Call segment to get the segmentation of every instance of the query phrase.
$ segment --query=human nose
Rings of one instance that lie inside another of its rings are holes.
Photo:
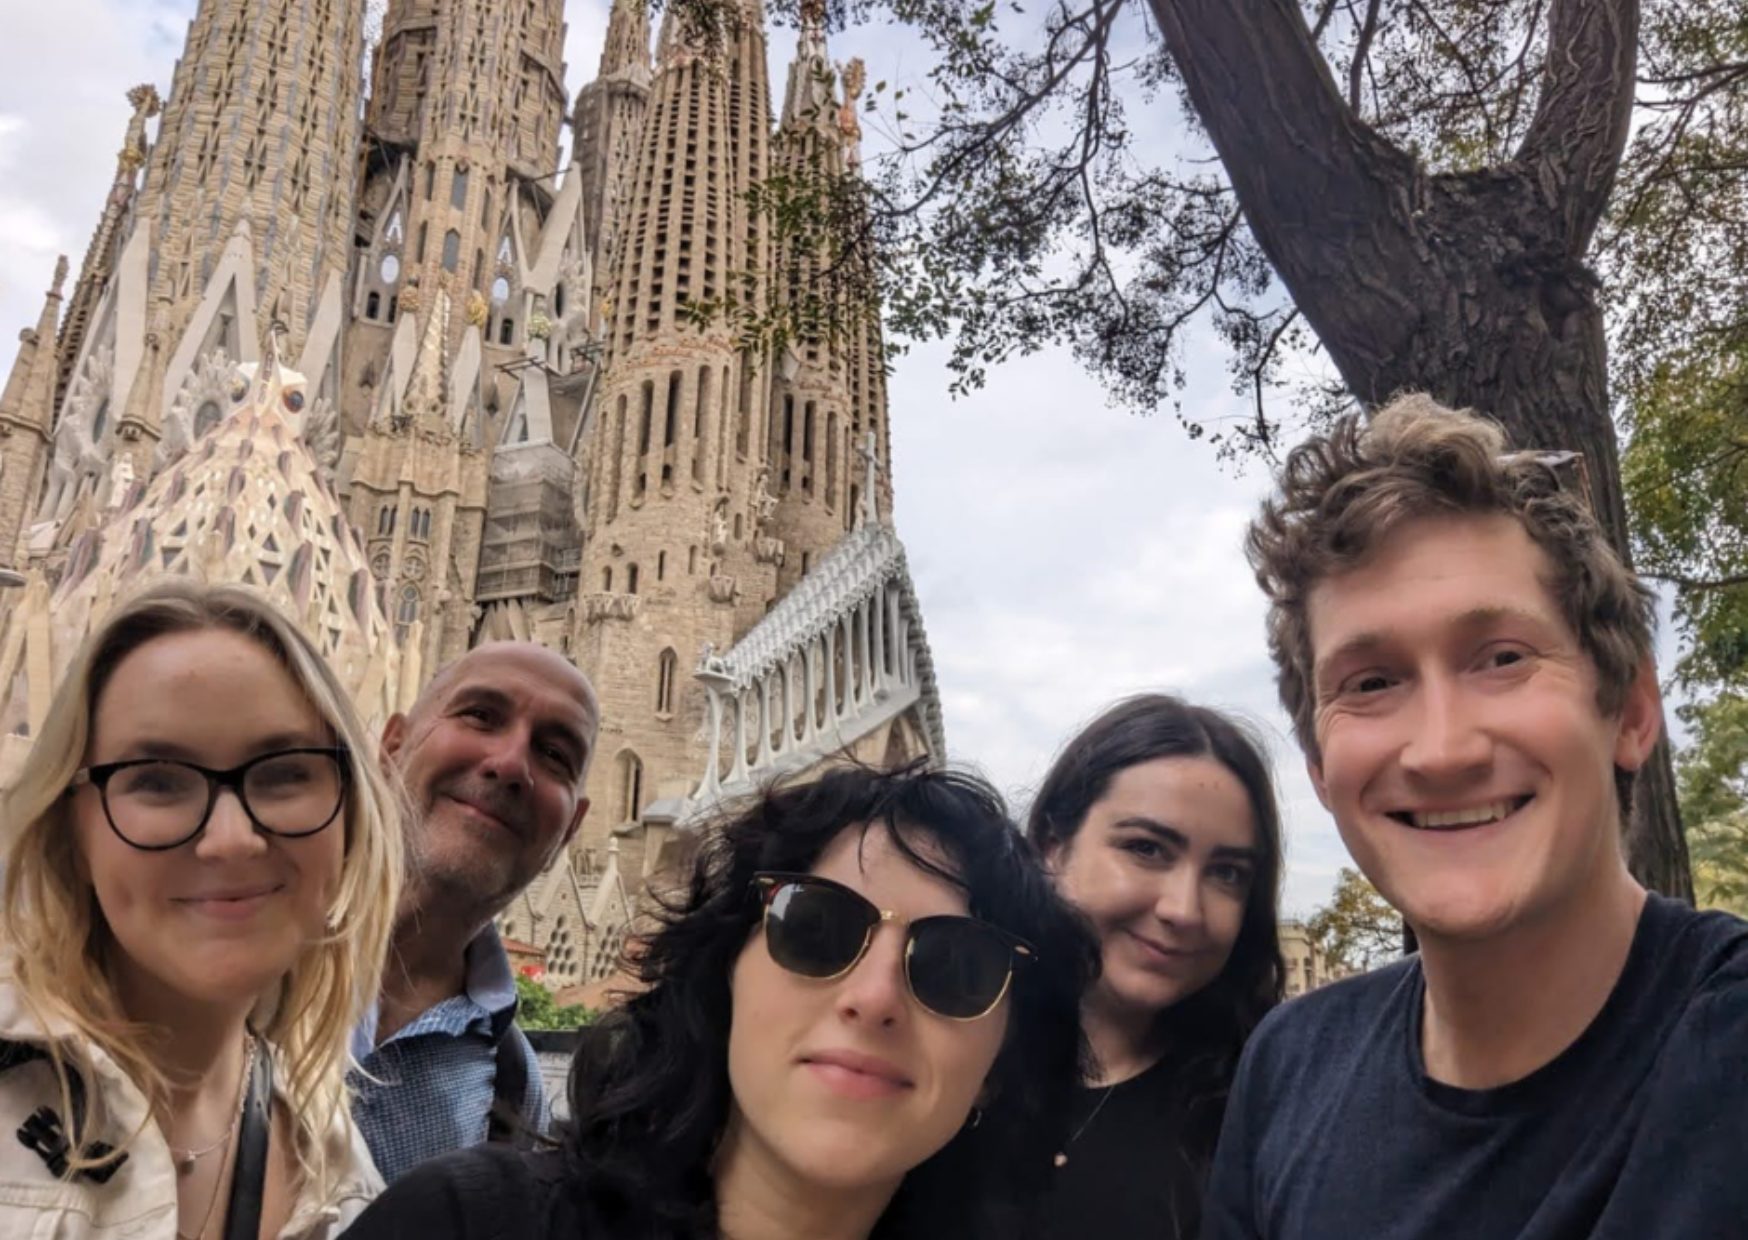
[[[903,928],[891,921],[876,926],[872,940],[862,957],[839,984],[836,1003],[839,1016],[850,1021],[891,1027],[900,1018],[907,1000],[903,958],[905,935]]]
[[[494,735],[481,767],[481,773],[488,778],[517,790],[527,788],[531,781],[531,763],[533,739],[530,730],[522,727],[510,727]]]
[[[1197,868],[1186,861],[1168,870],[1163,876],[1155,901],[1155,914],[1162,923],[1168,923],[1182,929],[1198,928],[1204,920],[1202,886]]]
[[[245,810],[237,790],[233,788],[220,788],[217,793],[204,829],[197,841],[195,855],[213,860],[257,855],[267,848],[267,844],[255,827]]]
[[[1450,677],[1433,676],[1423,679],[1419,706],[1398,762],[1406,773],[1431,781],[1450,781],[1467,777],[1486,767],[1491,758],[1491,744],[1468,696]]]

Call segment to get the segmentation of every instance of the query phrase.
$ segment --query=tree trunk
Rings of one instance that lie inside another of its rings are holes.
[[[1551,0],[1549,70],[1524,147],[1511,163],[1471,173],[1434,176],[1359,120],[1341,98],[1294,0],[1150,0],[1154,15],[1259,244],[1355,396],[1373,407],[1401,392],[1424,390],[1448,405],[1471,406],[1498,419],[1522,448],[1566,448],[1584,454],[1598,516],[1622,556],[1631,559],[1615,435],[1608,406],[1606,345],[1594,278],[1581,261],[1608,198],[1626,135],[1635,76],[1637,0]],[[1666,742],[1639,780],[1638,809],[1627,826],[1628,858],[1635,874],[1652,888],[1691,900],[1691,882]]]

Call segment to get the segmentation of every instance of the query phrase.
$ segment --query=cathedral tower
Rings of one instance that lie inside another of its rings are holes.
[[[597,77],[579,91],[574,112],[575,165],[583,181],[583,198],[591,257],[596,277],[594,321],[598,326],[619,229],[636,166],[637,151],[649,98],[651,76],[649,19],[645,0],[614,0]]]
[[[355,454],[347,505],[352,524],[362,534],[374,580],[384,584],[386,609],[406,658],[418,661],[409,674],[415,682],[468,650],[473,628],[469,602],[474,595],[486,506],[487,458],[480,440],[479,403],[452,388],[446,340],[450,316],[449,296],[440,287],[427,313],[424,335],[403,389],[391,374]]]
[[[398,316],[426,309],[438,289],[446,290],[454,309],[446,339],[460,384],[522,355],[533,310],[526,285],[541,232],[552,209],[564,105],[562,0],[530,0],[514,5],[481,0],[391,0],[374,64],[358,222],[359,265],[350,303],[354,327],[349,343],[349,365],[358,379],[381,377]],[[365,409],[347,409],[355,428]]]
[[[719,314],[700,327],[689,315],[693,303],[714,303],[738,290],[749,227],[741,177],[747,144],[769,142],[768,116],[749,135],[740,128],[748,99],[760,97],[741,61],[746,45],[763,43],[763,32],[737,28],[714,46],[693,43],[670,12],[663,23],[649,104],[623,221],[611,296],[607,368],[596,407],[575,653],[602,695],[605,733],[591,777],[592,823],[614,828],[638,820],[645,804],[697,778],[701,697],[688,675],[705,643],[724,649],[764,611],[773,594],[778,549],[767,536],[768,511],[759,485],[762,448],[758,369],[741,354],[732,325]]]
[[[846,269],[857,257],[811,229],[775,242],[773,297],[790,303],[796,335],[786,342],[772,382],[770,449],[772,491],[777,500],[773,531],[786,545],[779,586],[785,591],[799,581],[857,520],[865,431],[852,380],[861,374],[860,348],[870,315],[856,300],[861,291]],[[773,172],[779,184],[817,213],[830,213],[848,190],[851,101],[840,107],[834,90],[838,75],[826,55],[823,3],[804,4],[797,56],[789,70],[782,116],[773,146]]]

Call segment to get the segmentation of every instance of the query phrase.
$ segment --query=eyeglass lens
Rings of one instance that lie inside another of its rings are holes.
[[[985,1014],[1003,996],[1012,966],[1012,948],[995,931],[969,917],[946,916],[921,919],[911,924],[907,933],[906,972],[911,992],[921,1005],[940,1015],[962,1020]],[[857,895],[825,884],[790,881],[779,885],[766,910],[767,947],[774,961],[794,973],[815,978],[837,977],[855,965],[880,917],[878,910]]]
[[[170,845],[189,837],[199,828],[212,796],[207,775],[195,768],[175,761],[156,761],[117,769],[104,789],[107,808],[116,830],[132,843],[148,847]],[[268,831],[291,836],[312,832],[327,824],[338,810],[343,791],[341,764],[335,755],[320,753],[291,753],[271,756],[249,767],[242,779],[241,794],[248,815]]]

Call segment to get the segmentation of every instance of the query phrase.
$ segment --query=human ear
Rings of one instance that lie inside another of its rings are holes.
[[[1614,765],[1628,771],[1637,771],[1646,763],[1662,732],[1662,702],[1653,662],[1648,658],[1642,662],[1629,685],[1618,717],[1613,757]]]
[[[407,716],[403,713],[397,712],[390,717],[384,727],[379,748],[379,763],[385,775],[391,775],[395,772],[393,760],[405,743],[407,731]]]
[[[1323,773],[1320,760],[1307,755],[1306,762],[1306,770],[1315,793],[1323,807],[1333,813]]]
[[[572,820],[563,834],[561,847],[568,845],[575,835],[586,815],[591,803],[588,797],[584,796],[579,798]]]

